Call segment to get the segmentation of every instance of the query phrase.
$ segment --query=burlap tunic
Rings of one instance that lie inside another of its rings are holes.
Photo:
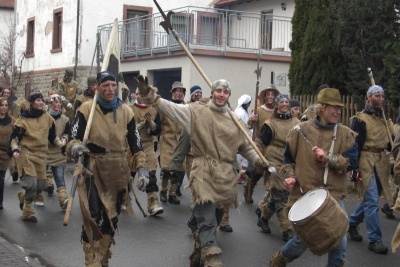
[[[61,152],[61,148],[52,144],[49,141],[49,144],[47,156],[47,165],[51,166],[55,166],[62,165],[66,163],[66,158]],[[69,121],[69,120],[65,115],[61,115],[58,119],[55,120],[56,136],[66,138],[68,141],[68,134],[63,133],[65,132],[66,125]]]
[[[148,128],[143,127],[139,132],[144,153],[146,154],[147,163],[147,167],[149,171],[155,171],[157,168],[157,158],[156,154],[154,150],[154,141],[153,136],[148,132]],[[129,105],[134,114],[135,122],[138,123],[142,123],[145,119],[145,114],[150,112],[153,122],[157,115],[157,111],[153,107],[149,107],[141,108],[134,105]]]
[[[315,159],[314,153],[300,134],[300,133],[293,129],[289,132],[287,141],[293,158],[295,162],[294,173],[297,181],[292,190],[288,203],[288,209],[302,196],[300,186],[305,193],[313,189],[324,187],[324,175],[325,167]],[[333,154],[337,156],[339,162],[337,168],[329,167],[326,188],[335,199],[339,201],[345,197],[347,193],[346,187],[347,183],[346,169],[349,163],[341,155],[354,146],[355,142],[354,133],[348,127],[338,124],[336,139],[334,145]],[[329,151],[332,143],[333,130],[319,128],[311,120],[299,124],[301,130],[312,144],[319,147],[325,151]]]
[[[237,198],[237,173],[233,165],[236,160],[237,151],[253,164],[260,160],[256,153],[245,138],[232,119],[225,108],[216,107],[210,100],[208,104],[201,103],[193,105],[177,105],[161,98],[156,104],[159,111],[169,116],[183,125],[190,136],[191,150],[194,158],[189,180],[190,180],[189,186],[192,193],[192,205],[201,204],[207,202],[211,202],[217,207],[237,207],[238,203]],[[244,127],[244,123],[238,118],[242,124]]]
[[[130,178],[130,169],[127,162],[126,153],[128,149],[127,136],[127,126],[133,117],[133,112],[127,105],[123,104],[117,108],[117,122],[114,122],[114,114],[111,112],[104,114],[98,103],[95,110],[92,124],[88,140],[88,148],[92,143],[105,149],[106,153],[90,153],[90,160],[88,168],[93,174],[95,184],[101,200],[110,219],[117,216],[117,203],[118,192],[124,191],[127,192],[128,183]],[[82,104],[78,110],[88,120],[89,115],[93,99]]]
[[[44,114],[37,118],[27,118],[22,116],[17,119],[14,126],[25,129],[26,131],[19,143],[20,147],[19,158],[17,161],[18,169],[18,173],[20,177],[24,174],[35,177],[39,180],[46,180],[46,162],[47,156],[49,131],[52,127],[54,122],[53,118],[47,113],[42,113]]]
[[[11,158],[7,153],[10,147],[10,137],[13,130],[13,128],[15,121],[13,117],[9,116],[8,118],[0,119],[1,120],[5,120],[9,119],[9,123],[5,125],[0,125],[0,170],[5,171],[9,166],[11,159]]]
[[[257,120],[256,126],[258,126],[253,129],[253,137],[254,135],[257,139],[259,137],[261,129],[263,125],[266,120],[270,119],[273,114],[274,111],[275,110],[267,108],[265,105],[257,107],[258,122]],[[251,122],[249,119],[249,123]]]
[[[160,115],[162,127],[162,131],[160,136],[160,140],[159,144],[160,148],[160,167],[163,169],[169,169],[169,168],[174,150],[178,143],[182,128],[182,126],[168,117],[161,114]],[[184,172],[184,163],[179,170]]]
[[[366,125],[366,138],[359,156],[359,172],[362,179],[360,183],[358,183],[358,187],[360,199],[363,200],[366,191],[374,170],[375,170],[381,184],[385,195],[390,196],[386,198],[390,207],[394,205],[393,201],[391,197],[392,193],[390,189],[389,181],[390,169],[390,161],[388,156],[384,150],[388,147],[389,140],[384,119],[376,116],[360,112],[356,114],[356,119],[364,121]],[[388,124],[392,126],[391,122]]]
[[[270,119],[264,122],[268,125],[272,132],[272,138],[270,144],[265,148],[264,155],[269,162],[271,162],[278,172],[283,164],[283,157],[286,144],[286,140],[289,130],[291,129],[300,122],[297,118],[291,118],[286,120],[278,119]],[[272,174],[267,184],[267,189],[272,187],[281,190],[286,190],[281,179],[274,174]]]

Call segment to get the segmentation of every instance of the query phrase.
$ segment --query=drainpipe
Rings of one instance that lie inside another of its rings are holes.
[[[76,36],[75,53],[75,63],[73,73],[74,77],[74,81],[76,78],[77,67],[78,61],[78,53],[79,35],[79,20],[80,14],[79,10],[80,6],[80,0],[77,0],[77,14],[76,31]]]

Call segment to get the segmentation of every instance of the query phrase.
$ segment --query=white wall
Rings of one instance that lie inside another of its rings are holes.
[[[235,59],[218,57],[196,56],[194,57],[211,82],[220,79],[225,79],[231,83],[232,88],[231,105],[236,108],[238,98],[244,94],[249,94],[254,100],[256,87],[256,76],[253,71],[257,68],[257,61],[253,60]],[[198,85],[202,87],[204,96],[210,95],[211,91],[207,84],[187,56],[170,57],[155,60],[147,60],[122,63],[122,72],[134,72],[138,71],[143,75],[148,75],[149,71],[176,68],[182,68],[182,83],[188,88],[194,85]],[[289,63],[273,62],[261,61],[260,66],[262,70],[259,88],[260,91],[271,84],[271,71],[287,73],[289,68]],[[276,86],[281,93],[289,94],[289,82],[286,77],[286,86]],[[186,99],[189,100],[190,96],[187,94]],[[150,83],[154,82],[150,79]]]

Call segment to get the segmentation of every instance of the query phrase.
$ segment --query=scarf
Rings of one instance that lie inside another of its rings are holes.
[[[103,99],[98,95],[97,97],[97,101],[102,108],[113,111],[114,118],[114,122],[117,123],[117,108],[123,104],[122,100],[115,96],[114,97],[112,101],[108,102]]]
[[[368,114],[370,115],[374,115],[380,118],[383,118],[382,109],[380,108],[376,109],[371,106],[368,100],[367,100],[365,104],[365,108],[364,108],[363,112]]]
[[[54,120],[57,120],[61,115],[61,110],[57,111],[55,111],[50,108],[49,107],[48,113],[52,116]]]

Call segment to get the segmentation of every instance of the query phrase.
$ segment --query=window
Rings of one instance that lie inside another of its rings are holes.
[[[53,11],[53,32],[52,47],[51,51],[52,53],[57,52],[61,52],[62,50],[62,24],[63,14],[63,10],[64,9],[60,8]]]
[[[123,19],[125,20],[124,37],[123,35],[124,41],[125,51],[135,51],[139,49],[148,48],[150,41],[150,33],[151,17],[149,16],[152,12],[152,8],[149,8],[137,6],[124,5],[124,13]]]
[[[25,57],[33,57],[34,55],[34,46],[35,28],[35,17],[34,17],[27,19],[27,38],[26,53]]]
[[[223,14],[213,13],[198,12],[197,17],[197,30],[196,43],[204,45],[221,45],[222,41],[222,20]]]
[[[188,14],[183,12],[179,12],[171,16],[171,23],[172,27],[177,33],[181,40],[186,44],[188,43],[190,36],[192,33],[192,31],[190,27],[193,26],[192,19],[193,21],[193,14]],[[173,40],[172,43],[177,44],[178,44],[172,34],[170,36],[171,40]]]
[[[273,17],[273,13],[272,9],[267,11],[263,11],[261,12],[262,16],[261,15],[262,20],[261,25],[261,45],[263,49],[267,50],[271,50],[272,44],[272,31]]]

